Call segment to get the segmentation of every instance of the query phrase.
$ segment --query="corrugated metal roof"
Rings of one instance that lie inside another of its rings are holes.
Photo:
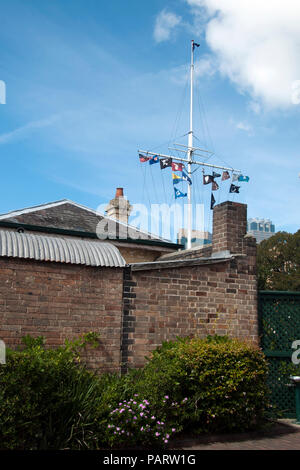
[[[79,264],[90,266],[117,267],[123,267],[126,263],[119,251],[114,245],[106,242],[101,242],[49,236],[0,230],[0,256],[4,256],[20,258],[33,259],[39,261],[50,261],[62,263]]]

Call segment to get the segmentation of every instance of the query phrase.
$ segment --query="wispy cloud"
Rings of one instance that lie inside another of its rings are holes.
[[[251,125],[245,122],[238,122],[236,125],[237,129],[244,131],[250,134],[251,132],[251,135],[253,130]]]
[[[0,144],[5,144],[17,140],[26,138],[32,131],[43,128],[48,127],[52,125],[60,119],[60,115],[52,115],[47,118],[30,122],[23,126],[21,126],[7,133],[0,134]]]
[[[156,18],[154,30],[154,38],[157,43],[169,40],[172,32],[176,26],[178,26],[181,22],[181,17],[175,14],[164,9],[160,12]]]

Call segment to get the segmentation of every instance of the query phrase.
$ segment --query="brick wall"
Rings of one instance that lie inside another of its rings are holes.
[[[47,262],[41,262],[9,258],[0,258],[0,337],[9,346],[14,347],[19,344],[22,336],[29,334],[34,336],[43,335],[47,340],[47,344],[51,346],[62,344],[65,338],[73,338],[84,332],[93,331],[99,332],[101,336],[99,348],[88,353],[88,365],[92,368],[104,370],[115,370],[119,368],[122,306],[122,269],[114,268],[96,268]]]
[[[140,367],[144,362],[144,357],[165,340],[174,339],[178,336],[199,336],[204,337],[209,334],[227,334],[232,337],[245,338],[257,344],[258,340],[257,315],[257,293],[256,276],[250,271],[245,258],[235,259],[210,265],[130,272],[128,271],[124,286],[124,332],[122,349],[123,355],[123,362],[128,362],[129,367]]]
[[[27,334],[46,336],[48,346],[61,344],[66,337],[71,338],[87,331],[95,331],[101,334],[100,348],[89,353],[89,366],[99,370],[125,370],[129,367],[140,367],[149,353],[164,341],[180,336],[226,334],[232,337],[246,338],[258,344],[256,261],[256,242],[252,237],[246,236],[246,205],[228,202],[215,207],[213,244],[210,249],[214,253],[226,250],[239,255],[226,259],[200,259],[209,255],[208,251],[188,253],[181,252],[179,258],[185,259],[185,267],[176,254],[167,267],[162,268],[163,262],[136,267],[132,265],[125,268],[96,268],[74,265],[7,258],[0,258],[0,338],[13,347],[20,343],[21,337]]]

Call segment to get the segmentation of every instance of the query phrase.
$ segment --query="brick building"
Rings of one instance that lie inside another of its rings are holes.
[[[116,239],[102,241],[88,231],[91,223],[95,224],[95,214],[69,201],[61,201],[34,210],[18,211],[0,217],[0,338],[13,347],[20,343],[21,337],[28,334],[45,336],[49,345],[59,345],[66,337],[70,338],[88,331],[95,331],[101,334],[99,348],[88,353],[88,364],[96,370],[117,370],[142,366],[145,357],[162,341],[188,335],[226,334],[258,342],[256,265],[256,240],[246,235],[247,219],[247,207],[243,204],[224,202],[214,208],[212,245],[205,248],[178,251],[178,247],[158,239],[137,243]],[[134,247],[139,255],[130,252]]]

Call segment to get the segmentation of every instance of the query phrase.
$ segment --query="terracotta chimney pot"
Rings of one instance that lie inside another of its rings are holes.
[[[122,197],[124,196],[123,192],[123,188],[116,188],[116,193],[115,198]]]

